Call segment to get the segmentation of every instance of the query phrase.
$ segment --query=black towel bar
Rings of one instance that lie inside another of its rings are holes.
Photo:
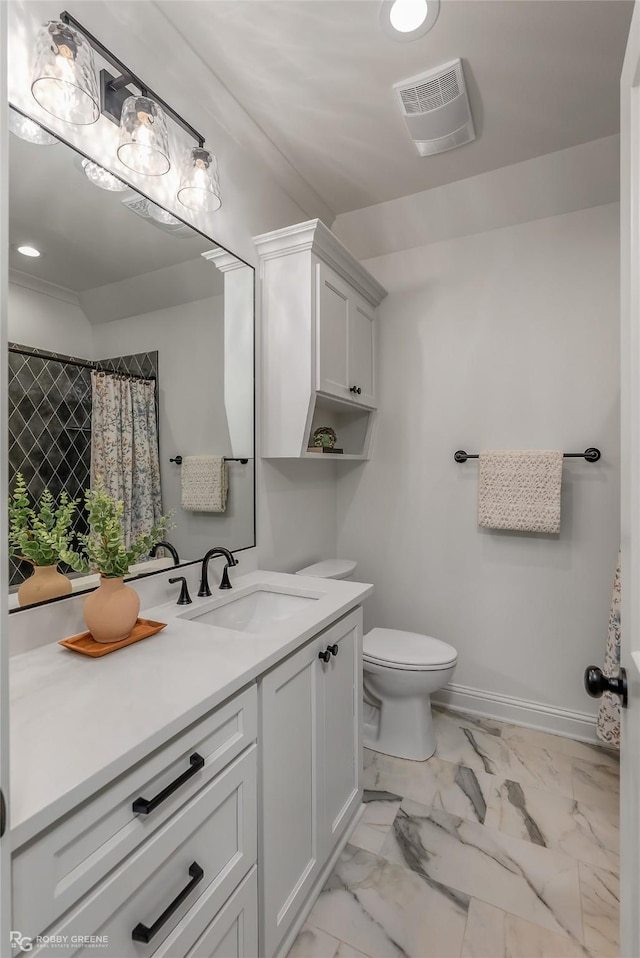
[[[583,458],[589,462],[597,462],[601,457],[601,451],[595,447],[589,447],[582,453],[564,453],[562,458]],[[459,463],[463,463],[470,459],[475,459],[479,458],[479,454],[468,454],[463,450],[459,450],[454,453],[454,460]]]
[[[243,464],[248,464],[248,458],[228,457],[223,457],[225,462],[232,461],[239,462]],[[178,465],[182,465],[183,458],[180,454],[175,457],[170,459],[169,461]]]

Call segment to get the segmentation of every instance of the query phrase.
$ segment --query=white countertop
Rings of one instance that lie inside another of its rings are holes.
[[[233,594],[260,583],[321,597],[280,623],[277,629],[259,634],[233,631],[175,617],[222,597],[216,589],[212,598],[194,598],[194,604],[184,607],[173,602],[140,611],[142,617],[169,623],[164,630],[147,639],[100,658],[91,658],[72,652],[55,643],[13,657],[10,661],[11,723],[11,791],[10,814],[12,843],[14,850],[162,744],[255,679],[339,617],[361,604],[374,590],[369,584],[261,571],[235,578]]]

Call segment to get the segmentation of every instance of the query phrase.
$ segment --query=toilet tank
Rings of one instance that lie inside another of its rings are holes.
[[[322,578],[341,579],[346,579],[351,577],[357,566],[356,561],[345,559],[327,559],[298,570],[296,574]]]

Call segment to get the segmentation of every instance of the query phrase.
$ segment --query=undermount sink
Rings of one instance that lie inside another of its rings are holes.
[[[213,626],[242,632],[257,633],[270,631],[285,620],[318,600],[322,596],[282,591],[264,586],[259,586],[236,597],[230,597],[223,600],[219,599],[183,614],[178,617]]]

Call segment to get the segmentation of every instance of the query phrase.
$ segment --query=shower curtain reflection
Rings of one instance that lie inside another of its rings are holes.
[[[156,382],[93,370],[92,375],[92,417],[91,482],[92,488],[100,478],[106,492],[115,499],[124,502],[123,526],[125,547],[141,534],[149,532],[162,516],[162,505],[158,448]]]

